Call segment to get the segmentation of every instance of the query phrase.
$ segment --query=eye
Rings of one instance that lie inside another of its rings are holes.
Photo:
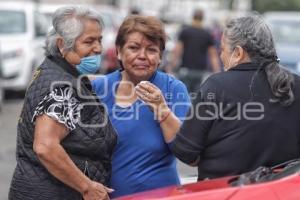
[[[130,45],[128,48],[131,50],[138,50],[138,47],[133,45]]]
[[[151,47],[148,49],[149,51],[155,53],[160,51],[157,49],[157,48]]]
[[[92,44],[94,42],[91,40],[87,40],[83,42],[86,44]]]

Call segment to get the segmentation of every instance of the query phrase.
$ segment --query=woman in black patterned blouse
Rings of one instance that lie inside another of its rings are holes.
[[[111,155],[116,142],[116,134],[105,112],[104,108],[93,94],[90,83],[87,78],[79,75],[94,73],[100,68],[102,44],[102,22],[98,13],[90,9],[79,7],[64,7],[55,12],[53,18],[53,27],[47,36],[46,47],[46,58],[34,75],[34,79],[28,88],[18,126],[17,151],[17,165],[11,183],[9,199],[47,199],[56,200],[68,199],[72,200],[81,199],[109,199],[108,193],[113,191],[105,186],[109,184],[111,170]]]

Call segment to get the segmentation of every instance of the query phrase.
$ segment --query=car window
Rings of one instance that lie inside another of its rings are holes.
[[[20,11],[14,11],[4,10],[0,10],[0,34],[15,33],[22,33],[26,32],[26,22],[25,13]]]
[[[294,21],[278,20],[274,20],[270,22],[271,24],[274,36],[276,42],[281,43],[295,43],[300,44],[300,21]]]
[[[35,25],[35,34],[37,37],[42,36],[46,36],[48,30],[49,24],[48,20],[47,20],[46,16],[43,15],[43,14],[36,12],[34,14],[35,23],[34,21]]]

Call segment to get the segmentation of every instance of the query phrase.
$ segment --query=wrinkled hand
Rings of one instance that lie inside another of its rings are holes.
[[[148,105],[150,106],[150,108],[154,113],[156,117],[156,119],[160,120],[162,117],[163,113],[168,112],[169,112],[169,109],[164,97],[160,89],[153,84],[148,81],[142,81],[135,87],[135,91],[138,97]]]
[[[114,190],[107,187],[106,187],[100,183],[93,181],[91,181],[88,188],[83,194],[83,199],[86,200],[108,200],[110,199],[108,195],[108,193],[114,192],[112,191]]]

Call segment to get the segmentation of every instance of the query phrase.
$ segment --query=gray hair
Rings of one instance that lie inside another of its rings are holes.
[[[274,42],[272,34],[270,29],[265,21],[257,14],[253,14],[248,16],[234,19],[228,22],[224,30],[224,35],[226,38],[231,49],[229,50],[233,51],[236,46],[241,46],[248,54],[252,62],[260,66],[260,68],[263,68],[267,76],[268,81],[272,92],[274,96],[270,101],[276,102],[280,102],[282,105],[287,106],[293,103],[294,99],[294,94],[292,90],[293,84],[294,82],[292,74],[288,71],[282,68],[279,64]]]
[[[58,37],[62,37],[64,41],[64,45],[63,50],[67,52],[72,50],[75,46],[75,42],[78,37],[82,34],[84,27],[84,20],[86,19],[90,20],[94,20],[98,23],[100,27],[103,27],[103,22],[100,14],[92,9],[86,7],[72,6],[68,6],[57,9],[54,13],[52,23],[53,27],[49,32],[46,39],[45,54],[47,56],[57,56],[62,57],[61,53],[60,53],[56,43]]]

